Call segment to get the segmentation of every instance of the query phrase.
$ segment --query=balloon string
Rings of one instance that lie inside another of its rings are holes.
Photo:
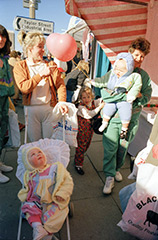
[[[86,73],[81,69],[78,69],[87,77],[90,81],[90,79]],[[77,66],[77,64],[72,58],[72,62]]]

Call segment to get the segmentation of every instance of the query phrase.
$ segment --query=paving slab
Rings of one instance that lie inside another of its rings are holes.
[[[0,184],[0,240],[16,240],[17,231],[18,227],[19,215],[20,203],[17,197],[18,190],[20,189],[21,185],[17,178],[15,176],[16,168],[17,164],[16,163],[17,155],[17,151],[11,149],[9,150],[5,150],[4,155],[4,162],[9,165],[14,167],[13,171],[9,173],[5,173],[6,177],[7,176],[11,179],[9,182],[4,184]]]
[[[117,228],[117,223],[119,222],[121,217],[121,213],[113,200],[111,196],[105,198],[104,197],[100,197],[88,199],[74,201],[74,217],[70,219],[70,230],[72,239],[77,240],[134,240],[135,238],[123,232],[122,231],[118,226]],[[61,234],[61,238],[62,240],[66,240],[66,226],[65,229],[62,229]]]

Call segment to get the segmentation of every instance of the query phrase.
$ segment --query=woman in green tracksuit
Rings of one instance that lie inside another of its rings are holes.
[[[143,106],[150,100],[152,90],[151,85],[151,81],[149,76],[144,70],[140,68],[142,62],[143,62],[144,58],[150,51],[150,43],[144,38],[139,37],[133,41],[132,41],[129,47],[129,52],[134,56],[135,67],[134,71],[140,74],[142,78],[142,86],[141,90],[133,104],[132,116],[129,127],[128,132],[126,139],[121,139],[120,136],[122,125],[121,121],[119,117],[118,112],[110,119],[108,126],[103,133],[103,145],[104,149],[103,170],[106,177],[106,181],[103,190],[103,194],[110,194],[114,186],[114,180],[118,181],[122,181],[122,176],[118,170],[123,166],[128,148],[129,144],[133,139],[138,129],[139,119],[140,114]],[[104,91],[100,92],[103,94]]]

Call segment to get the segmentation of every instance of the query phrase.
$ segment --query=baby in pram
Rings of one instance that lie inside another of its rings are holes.
[[[26,169],[24,176],[24,187],[19,191],[18,196],[20,200],[24,203],[22,207],[22,211],[25,215],[28,222],[33,228],[33,240],[37,240],[44,239],[44,240],[51,239],[54,235],[54,233],[58,232],[61,228],[67,216],[69,210],[68,206],[73,189],[73,181],[69,173],[63,165],[59,162],[48,164],[46,156],[42,150],[38,147],[32,146],[34,147],[22,148],[22,160],[24,165]]]

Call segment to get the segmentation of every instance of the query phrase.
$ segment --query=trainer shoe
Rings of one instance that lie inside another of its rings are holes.
[[[13,167],[4,165],[1,161],[0,163],[0,171],[7,172],[9,172],[13,170]]]
[[[103,189],[103,193],[106,194],[110,194],[111,193],[113,188],[114,188],[114,177],[108,176],[106,179],[106,181]]]
[[[120,172],[118,171],[116,171],[115,179],[117,182],[121,182],[123,179],[123,178]]]
[[[9,181],[10,180],[7,176],[3,175],[1,171],[0,172],[0,183],[5,183]]]
[[[40,240],[49,234],[48,233],[45,229],[44,229],[42,225],[38,225],[34,228],[33,229],[33,240]]]

